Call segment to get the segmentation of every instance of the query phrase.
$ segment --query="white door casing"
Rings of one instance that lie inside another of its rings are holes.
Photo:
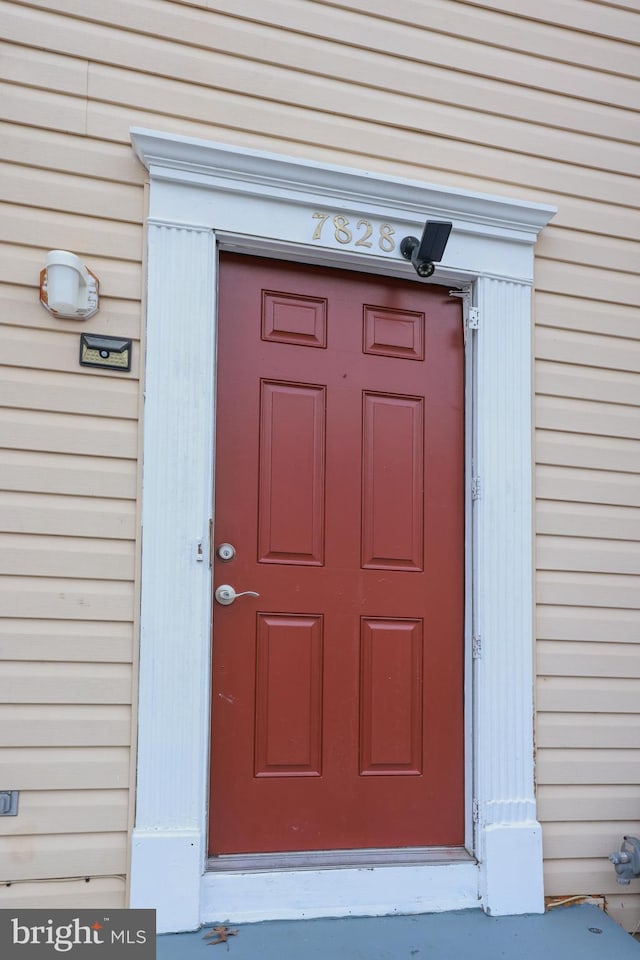
[[[131,906],[157,908],[159,932],[188,930],[215,919],[239,922],[273,918],[410,913],[481,906],[492,915],[543,912],[541,828],[536,819],[533,740],[532,398],[531,297],[536,236],[556,211],[554,207],[437,186],[164,133],[132,129],[134,151],[151,175],[148,228],[146,359],[143,460],[140,673],[136,821],[132,840]],[[212,593],[208,533],[213,504],[217,248],[416,279],[413,269],[399,254],[399,240],[408,234],[419,235],[426,218],[453,220],[452,236],[432,281],[468,290],[480,314],[480,327],[468,340],[473,430],[468,443],[468,479],[480,477],[469,528],[469,643],[474,636],[477,656],[470,662],[468,797],[476,811],[474,861],[387,864],[368,869],[352,865],[292,870],[206,872]],[[360,220],[371,225],[370,246],[355,243],[367,233]],[[346,218],[351,235],[337,229],[333,217]]]

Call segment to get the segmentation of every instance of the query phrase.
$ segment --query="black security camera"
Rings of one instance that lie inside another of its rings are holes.
[[[434,264],[442,259],[452,227],[452,223],[444,221],[431,221],[427,220],[420,240],[412,236],[405,237],[401,242],[400,247],[401,254],[405,259],[410,260],[420,278],[429,278],[434,272],[435,268]]]

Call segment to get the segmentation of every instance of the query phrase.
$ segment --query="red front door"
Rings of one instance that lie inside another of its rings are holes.
[[[215,529],[215,546],[227,541],[236,549],[231,561],[214,560],[214,587],[228,583],[238,591],[256,591],[260,597],[242,596],[227,606],[214,602],[210,854],[331,849],[462,845],[464,836],[463,795],[463,347],[460,303],[441,287],[233,255],[220,256]]]

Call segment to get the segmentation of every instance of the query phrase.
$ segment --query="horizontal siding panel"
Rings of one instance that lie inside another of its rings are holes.
[[[495,79],[458,73],[428,64],[406,61],[379,53],[322,43],[317,39],[285,38],[284,60],[265,57],[265,49],[259,47],[259,37],[254,37],[253,49],[227,56],[197,51],[191,48],[156,50],[145,72],[196,83],[203,82],[245,95],[255,95],[303,106],[309,105],[332,112],[341,112],[344,106],[336,108],[342,90],[349,110],[378,122],[386,122],[391,103],[405,104],[408,111],[428,111],[432,120],[431,131],[441,136],[453,132],[441,106],[446,103],[452,112],[463,111],[465,125],[471,112],[477,118],[475,142],[491,145],[482,132],[494,122],[506,130],[509,121],[550,130],[552,138],[557,131],[571,131],[578,136],[591,136],[626,144],[640,140],[640,123],[631,110],[580,101],[560,94],[527,89],[523,84],[516,88]],[[283,97],[283,88],[287,83],[302,87],[304,94],[299,98]],[[532,140],[527,140],[522,152],[537,153]],[[327,62],[335,80],[327,84]],[[625,206],[630,199],[616,192],[619,201]],[[496,146],[505,147],[507,141],[498,135]],[[321,84],[326,84],[327,100],[321,93]],[[138,66],[130,61],[122,63],[123,68]],[[630,175],[624,163],[619,172]],[[363,112],[353,108],[362,103]],[[379,103],[374,108],[373,101],[377,96]],[[579,161],[580,166],[593,166]]]
[[[640,543],[631,540],[623,541],[613,541],[589,539],[585,537],[537,536],[536,544],[537,569],[543,570],[599,572],[618,574],[640,574]],[[637,586],[640,591],[640,579]]]
[[[557,361],[577,365],[627,371],[640,372],[640,340],[634,340],[582,332],[577,330],[573,331],[538,325],[535,332],[536,356],[541,359]],[[637,279],[634,281],[637,300]],[[610,291],[602,290],[603,297]]]
[[[97,381],[101,376],[95,376],[93,368],[81,367],[79,363],[79,333],[68,330],[36,330],[5,324],[0,343],[2,359],[5,365],[51,372],[82,373],[83,379],[78,383],[90,388],[92,378]],[[139,352],[137,345],[133,345],[131,372],[127,372],[114,368],[102,371],[96,369],[97,373],[112,380],[119,379],[132,381],[137,377]],[[40,403],[40,409],[47,409],[46,379],[43,394]],[[35,407],[36,403],[32,400],[29,405]],[[94,332],[89,328],[82,332]],[[10,389],[8,383],[4,390]],[[131,416],[131,407],[127,413]]]
[[[112,297],[120,299],[129,299],[139,301],[141,296],[141,270],[139,264],[120,260],[92,257],[88,265],[100,281],[100,297]],[[47,248],[19,247],[0,242],[0,282],[22,285],[38,289],[40,272],[45,264]],[[118,190],[123,188],[117,184]]]
[[[114,622],[108,623],[66,620],[59,621],[19,619],[0,618],[0,659],[25,661],[30,660],[43,661],[115,663],[131,663],[133,658],[133,628],[131,624]]]
[[[574,642],[539,640],[536,647],[537,671],[539,675],[552,676],[583,677],[640,678],[640,636],[637,644],[617,644],[613,642]]]
[[[554,0],[553,6],[542,8],[532,4],[531,0],[492,0],[492,9],[528,20],[565,27],[592,35],[596,35],[632,42],[640,41],[638,18],[630,12],[601,7],[591,1],[586,9],[583,0]],[[486,0],[466,0],[464,1],[481,9],[486,5]],[[349,0],[349,7],[355,0]],[[322,0],[331,3],[335,0]]]
[[[560,605],[545,605],[539,604],[536,611],[537,627],[537,635],[539,639],[570,641],[581,641],[623,643],[637,643],[640,636],[640,609],[635,610],[564,606]]]
[[[637,158],[631,145],[617,143],[614,150],[609,143],[594,136],[539,126],[495,116],[484,116],[470,110],[346,84],[331,78],[315,78],[273,67],[259,69],[236,58],[221,58],[218,76],[212,79],[208,87],[91,62],[89,69],[88,98],[93,100],[124,104],[143,109],[185,115],[197,120],[219,122],[232,97],[236,110],[246,100],[250,109],[260,105],[264,111],[269,103],[281,103],[285,111],[295,108],[306,110],[312,118],[322,113],[349,118],[367,117],[371,123],[418,131],[428,130],[435,136],[457,139],[514,152],[513,145],[517,143],[519,153],[550,158],[579,166],[602,169],[633,177],[637,168]],[[213,90],[225,89],[225,97],[212,96]]]
[[[45,371],[22,367],[6,367],[0,367],[0,401],[4,406],[55,412],[136,420],[138,412],[138,384],[135,380],[116,377],[97,377],[85,372],[88,368],[79,368],[73,372]]]
[[[81,98],[86,96],[88,64],[86,60],[64,56],[54,52],[40,49],[30,51],[30,55],[22,48],[10,43],[0,41],[0,60],[2,64],[2,80],[21,86],[40,86],[56,92],[73,95]]]
[[[536,257],[536,289],[568,296],[575,296],[628,305],[636,305],[638,297],[638,278],[631,274],[611,271],[590,267],[586,267],[579,263],[561,262]]]
[[[621,829],[637,835],[640,825],[640,819],[623,825],[615,821],[581,822],[574,824],[565,822],[559,823],[546,823],[543,830],[543,856],[549,860],[565,858],[570,859],[595,858],[600,857],[606,859],[610,853],[619,848],[621,840]]]
[[[16,883],[0,886],[0,909],[44,909],[49,910],[59,908],[70,910],[85,909],[124,908],[128,906],[126,898],[126,886],[124,877],[91,877],[61,882],[44,880]]]
[[[625,750],[546,749],[538,751],[537,759],[537,783],[574,784],[607,784],[640,783],[640,750]]]
[[[107,539],[134,539],[136,530],[136,506],[133,501],[100,499],[37,494],[28,494],[0,491],[0,531],[4,532]]]
[[[617,403],[600,403],[588,400],[543,396],[536,398],[536,425],[541,428],[577,433],[582,433],[612,437],[622,437],[640,439],[640,412],[637,406],[626,406],[621,401]],[[640,401],[640,377],[638,375],[637,396]]]
[[[640,508],[588,503],[563,502],[559,500],[547,500],[539,499],[536,506],[536,528],[538,533],[559,536],[600,538],[614,540],[640,540]]]
[[[541,821],[565,821],[598,820],[609,821],[614,820],[625,821],[636,820],[640,809],[640,785],[539,785],[537,789],[538,812]]]
[[[2,162],[0,168],[1,198],[6,202],[61,212],[65,214],[74,214],[138,224],[143,221],[143,193],[138,186],[80,177],[76,175],[49,170],[40,170],[36,168],[22,169],[16,165]]]
[[[120,144],[34,127],[20,126],[0,120],[0,136],[3,146],[3,157],[8,162],[29,167],[33,166],[85,177],[129,184],[144,184],[146,171],[135,156],[129,144]]]
[[[572,230],[562,229],[552,223],[548,229],[543,230],[537,249],[538,256],[563,263],[568,262],[595,268],[601,268],[635,274],[637,270],[637,243],[619,238],[592,234],[582,234]],[[626,203],[630,202],[628,193]]]
[[[601,607],[611,607],[638,609],[640,605],[640,581],[634,576],[586,573],[566,573],[542,571],[537,575],[538,599],[540,603],[563,604],[568,606]]]
[[[602,338],[608,346],[612,346],[612,339],[620,337],[632,340],[640,340],[640,332],[638,328],[636,307],[614,304],[608,304],[580,298],[572,298],[570,304],[564,296],[536,290],[535,303],[538,336],[553,336],[549,331],[543,331],[543,327],[560,328],[599,335],[606,331],[606,336]],[[571,356],[566,362],[574,362]]]
[[[7,203],[0,203],[0,241],[17,245],[43,247],[55,249],[72,249],[82,260],[87,256],[111,257],[121,260],[141,260],[141,228],[138,224],[122,223],[113,220],[107,221],[88,216],[81,216]]]
[[[536,490],[538,498],[537,510],[542,514],[547,513],[541,520],[542,524],[551,522],[548,510],[552,506],[544,501],[565,501],[561,506],[570,513],[567,522],[571,524],[572,509],[566,501],[580,502],[587,504],[603,504],[620,505],[624,508],[640,507],[640,486],[635,475],[599,470],[577,469],[539,464],[536,470]],[[618,528],[612,518],[611,528],[614,532]]]
[[[20,286],[16,284],[3,283],[0,288],[3,301],[6,305],[6,318],[10,319],[12,327],[22,327],[55,332],[65,331],[78,335],[78,321],[56,318],[41,306],[36,289],[36,278],[34,274],[32,284]],[[99,315],[82,324],[83,332],[96,332],[139,340],[141,327],[140,305],[132,301],[122,300],[104,296],[101,289]],[[98,380],[100,376],[111,375],[93,367],[90,372],[85,370],[86,375]],[[82,368],[78,367],[76,377]]]
[[[18,124],[30,124],[58,130],[65,133],[83,135],[86,131],[86,101],[73,96],[52,93],[42,96],[39,91],[0,81],[0,116],[2,120]]]
[[[122,790],[128,786],[130,762],[129,751],[126,747],[98,747],[34,748],[0,748],[0,764],[12,789],[25,790],[115,789]]]
[[[355,155],[368,156],[364,165],[371,168],[371,157],[380,157],[380,168],[388,170],[394,161],[402,167],[398,171],[423,179],[428,177],[423,164],[407,170],[406,156],[411,154],[410,133],[396,134],[387,130],[349,122],[340,123],[337,118],[307,117],[304,111],[286,120],[280,130],[283,142],[274,144],[274,137],[278,137],[276,110],[269,111],[269,129],[265,127],[264,109],[255,104],[254,116],[244,116],[238,124],[238,104],[231,104],[226,131],[211,126],[212,118],[205,124],[194,124],[182,114],[173,120],[161,108],[162,128],[222,140],[232,139],[259,147],[260,131],[265,135],[264,146],[291,152],[291,129],[302,133],[301,141],[310,143],[329,160],[337,161],[336,151],[342,151],[343,158],[353,165]],[[476,147],[472,168],[477,175],[495,181],[500,170],[501,192],[505,192],[504,176],[508,174],[513,183],[539,184],[546,190],[564,189],[567,194],[581,193],[580,180],[584,172],[541,160],[529,161],[519,170],[523,158],[511,154],[506,169],[500,152]],[[121,110],[89,104],[87,116],[87,131],[97,137],[116,139],[128,144],[130,124],[158,127],[158,114]],[[460,142],[450,153],[453,141],[436,140],[437,151],[426,151],[441,158],[439,179],[445,176],[458,185],[483,188],[481,181],[461,183],[460,176],[449,176],[450,170],[469,177],[469,145]],[[22,91],[23,95],[32,96],[33,104],[22,102],[16,116],[23,123],[29,122],[50,127],[56,108],[49,109],[43,102],[45,91]],[[632,213],[626,217],[619,208],[608,211],[608,235],[636,237],[636,226]],[[598,196],[598,189],[608,190],[612,174],[605,177],[595,173],[582,190],[585,195]],[[600,221],[601,213],[593,204],[593,216],[580,219],[581,225],[587,229]],[[415,135],[416,157],[425,155],[425,134]],[[571,198],[561,205],[557,223],[564,222],[565,212],[575,204]],[[544,183],[540,183],[540,176],[546,170],[548,174]],[[628,187],[623,185],[621,197],[628,196]],[[566,188],[558,187],[566,173]],[[335,150],[326,151],[329,143],[335,143]],[[541,200],[554,201],[548,193]],[[483,50],[482,72],[486,72]],[[522,195],[521,186],[513,192]],[[569,222],[575,226],[575,216]],[[252,130],[250,137],[244,130]],[[540,78],[539,66],[535,73]]]
[[[94,456],[72,456],[58,453],[2,449],[3,466],[0,484],[7,490],[103,498],[136,499],[137,467],[134,459],[117,459]]]
[[[138,439],[136,422],[104,418],[26,410],[6,409],[0,412],[0,446],[22,450],[77,454],[89,456],[136,459]]]
[[[132,674],[130,665],[122,664],[37,662],[33,661],[14,661],[5,663],[0,678],[0,701],[11,704],[104,704],[109,705],[130,704],[132,699]]]
[[[441,139],[428,156],[440,158],[441,165],[432,172],[426,164],[422,144],[425,137],[369,127],[362,121],[355,139],[347,126],[338,138],[331,133],[332,118],[317,117],[316,128],[309,124],[307,136],[318,159],[352,166],[359,163],[366,168],[422,180],[436,179],[442,183],[486,191],[486,179],[499,181],[498,193],[522,197],[522,183],[527,184],[527,198],[561,206],[553,224],[594,231],[601,222],[601,206],[585,198],[619,204],[607,213],[607,236],[637,238],[637,223],[634,211],[622,209],[630,202],[629,178],[558,165],[551,161],[514,154],[505,169],[502,152],[476,146],[472,168],[476,176],[469,176],[469,145]],[[146,172],[130,149],[129,127],[133,124],[154,128],[160,125],[159,115],[100,104],[88,104],[88,122],[95,136],[80,139],[52,129],[61,107],[55,100],[49,104],[47,91],[7,87],[5,101],[16,89],[21,93],[17,114],[21,126],[0,123],[6,160],[105,179],[142,183]],[[306,118],[301,115],[289,129],[282,128],[280,142],[272,129],[266,129],[258,111],[256,119],[263,131],[262,137],[255,126],[241,127],[234,123],[228,129],[163,115],[161,121],[162,129],[200,137],[308,156],[309,149],[291,138],[293,130],[300,130]],[[411,162],[413,140],[417,162]],[[23,125],[29,121],[40,129],[31,129]]]
[[[538,360],[536,364],[535,373],[536,393],[540,396],[571,398],[586,401],[597,401],[613,404],[626,404],[637,408],[640,404],[640,374]]]
[[[114,704],[102,705],[84,704],[61,704],[56,693],[54,704],[44,703],[39,704],[9,703],[0,703],[0,746],[32,747],[37,746],[129,746],[131,739],[131,712],[129,706]],[[40,687],[43,670],[38,670],[34,682]],[[68,669],[62,672],[61,682],[64,687],[68,680]],[[113,682],[107,679],[107,686],[114,688]],[[18,676],[18,693],[22,678]],[[100,676],[102,672],[98,668],[95,673]],[[50,683],[47,677],[44,683]]]
[[[608,181],[610,175],[603,177],[601,172],[573,166],[557,165],[542,159],[530,160],[517,154],[512,156],[518,166],[508,180],[494,176],[496,193],[522,199],[524,194],[533,201],[553,204],[559,209],[553,219],[554,226],[599,234],[602,230],[602,203],[608,203],[607,214],[608,236],[623,239],[633,240],[638,236],[633,227],[634,214],[632,206],[629,177],[612,175],[614,179],[609,188],[602,186],[602,181]],[[592,313],[607,307],[612,315],[631,311],[632,307],[626,304],[612,303],[605,304],[596,300],[588,300],[581,292],[572,298],[592,306]],[[526,182],[520,174],[529,168],[530,163],[537,165],[539,171],[535,181],[536,190],[522,187]],[[536,289],[536,301],[540,295],[559,300],[564,294]],[[601,186],[597,187],[593,181],[599,178]],[[456,178],[451,177],[451,185],[456,186]],[[573,180],[573,193],[569,182]],[[483,183],[493,178],[487,176]]]
[[[0,818],[0,836],[48,834],[94,833],[126,831],[128,826],[128,790],[69,790],[65,791],[22,791],[19,800],[19,816]]]
[[[577,467],[620,472],[640,473],[640,443],[636,440],[622,438],[596,437],[538,429],[536,433],[536,445],[535,450],[537,462],[565,467]]]
[[[32,836],[0,837],[0,860],[3,880],[10,881],[30,880],[56,877],[95,876],[111,874],[125,874],[127,867],[127,834],[123,832],[107,833],[38,836],[37,843]]]
[[[548,748],[631,749],[637,748],[640,743],[640,715],[619,714],[611,716],[587,713],[583,714],[543,713],[537,714],[536,725],[536,742],[539,748]]]
[[[302,9],[294,0],[271,0],[267,11],[250,0],[216,2],[216,12],[199,9],[207,4],[167,5],[161,22],[154,18],[152,0],[140,0],[127,4],[121,0],[112,0],[92,14],[92,20],[126,26],[135,32],[151,34],[156,38],[173,37],[191,45],[196,42],[211,49],[227,49],[237,54],[283,62],[287,54],[277,44],[277,32],[258,27],[259,20],[290,39],[289,47],[299,42],[307,51],[306,39],[326,38],[339,55],[342,44],[423,63],[427,49],[430,62],[461,71],[486,75],[485,41],[491,45],[492,73],[510,82],[563,91],[571,95],[634,107],[629,80],[614,75],[625,62],[635,77],[638,68],[627,46],[590,37],[574,37],[564,32],[530,23],[521,26],[514,18],[485,9],[475,12],[458,3],[454,21],[447,0],[434,0],[426,13],[421,3],[411,3],[411,13],[397,17],[397,7],[387,4],[388,19],[371,15],[371,5],[359,0],[365,16],[345,10],[342,2],[328,13],[319,6]],[[611,56],[611,73],[603,73],[601,89],[591,89],[585,79],[592,71],[592,61],[579,41],[591,46],[597,63]],[[39,6],[85,17],[89,16],[81,0],[59,0],[45,4],[40,0]],[[549,43],[561,44],[562,71],[548,51]],[[248,23],[225,18],[222,14],[247,19]],[[587,69],[573,68],[567,62],[583,63]],[[31,42],[26,29],[22,33],[23,42]],[[541,70],[538,55],[548,61]],[[322,72],[322,60],[317,68]]]
[[[131,126],[161,128],[165,131],[258,148],[371,170],[467,189],[485,191],[493,181],[492,192],[523,199],[523,183],[527,183],[526,200],[559,204],[560,209],[554,220],[572,228],[597,231],[601,228],[602,204],[579,198],[607,193],[613,173],[603,177],[601,173],[483,147],[406,131],[372,125],[364,121],[348,120],[271,105],[269,111],[245,98],[241,105],[229,94],[224,101],[228,107],[221,118],[199,123],[186,117],[104,103],[89,102],[87,109],[87,134],[124,143],[129,141]],[[637,235],[637,213],[614,205],[607,210],[608,235],[634,239]],[[628,177],[622,177],[622,190],[629,197]],[[431,157],[434,167],[426,165]]]
[[[124,581],[116,582],[79,580],[24,578],[7,576],[0,578],[0,616],[30,619],[35,618],[61,620],[132,621],[134,614],[134,585]]]
[[[619,8],[626,8],[633,11],[637,11],[637,0],[590,0],[590,2],[602,5],[605,9],[612,6]],[[176,0],[176,2],[191,2],[191,0]],[[199,0],[194,0],[197,4]]]
[[[341,160],[352,167],[361,156],[361,166],[429,180],[430,171],[423,163],[411,165],[407,160],[414,148],[417,156],[423,156],[425,140],[438,144],[444,175],[438,171],[441,180],[452,170],[451,183],[461,187],[482,188],[482,181],[464,176],[469,168],[469,147],[465,144],[437,140],[428,136],[373,128],[365,122],[341,122],[333,118],[319,116],[310,121],[305,111],[300,111],[290,120],[281,121],[271,110],[269,129],[265,125],[264,109],[256,107],[249,116],[246,110],[240,123],[235,104],[226,115],[227,123],[197,122],[188,117],[99,103],[87,103],[33,89],[23,89],[0,83],[0,117],[48,130],[82,133],[93,139],[111,140],[130,147],[130,127],[135,126],[155,129],[161,126],[163,131],[306,156],[310,145],[317,159],[335,163]],[[535,184],[546,167],[557,189],[556,165],[539,160],[525,159],[525,166],[530,175],[529,179],[519,171],[521,157],[513,156],[509,158],[509,173],[513,172],[514,181]],[[618,236],[635,237],[636,221],[632,211],[610,210],[609,232]],[[487,151],[487,157],[479,147],[479,154],[474,154],[474,168],[478,175],[496,179],[496,172],[504,156],[498,151]],[[575,206],[572,222],[592,223],[589,203],[568,201],[569,206]],[[80,120],[75,130],[70,118],[65,121],[63,113],[77,107]],[[576,181],[585,173],[572,171],[566,187],[576,193]],[[597,173],[596,178],[602,190],[611,181]],[[508,192],[508,186],[501,180],[501,192]],[[514,188],[514,193],[521,195],[522,189]],[[544,199],[548,203],[552,198],[545,194]],[[292,137],[292,131],[304,135]]]
[[[538,677],[537,688],[537,706],[538,712],[550,711],[568,713],[582,713],[637,714],[640,695],[640,680],[636,678],[586,677],[543,677]],[[629,758],[637,763],[637,775],[640,776],[640,758]],[[575,782],[600,782],[581,779]],[[572,782],[569,779],[561,782]],[[620,782],[626,782],[624,777]]]
[[[488,42],[498,43],[504,34],[510,36],[510,45],[515,48],[522,44],[526,50],[530,30],[539,30],[540,37],[554,38],[553,27],[568,27],[576,31],[588,34],[589,42],[596,35],[615,40],[633,40],[638,38],[638,28],[633,16],[623,11],[613,11],[611,18],[603,10],[584,10],[584,3],[577,0],[554,0],[554,7],[538,7],[529,0],[493,0],[489,9],[486,0],[464,0],[467,6],[454,28],[457,32],[464,23],[466,30],[471,29],[475,17],[485,14],[490,22],[479,28],[479,34]],[[407,22],[413,16],[417,24],[429,26],[431,21],[418,0],[408,0],[402,11],[402,20],[398,15],[398,9],[391,0],[321,0],[325,4],[374,14],[378,17]],[[435,28],[451,31],[451,26],[445,18],[446,5],[436,0]]]
[[[27,37],[19,13],[14,23],[10,14],[7,36],[28,46],[8,45],[6,79],[19,83],[82,96],[86,88],[86,61],[103,63],[188,83],[261,95],[261,84],[255,85],[258,73],[265,78],[264,95],[283,100],[282,87],[287,83],[307,91],[306,98],[317,96],[318,80],[338,90],[338,80],[327,80],[329,63],[331,75],[349,87],[349,97],[370,97],[369,88],[385,99],[400,94],[402,100],[421,110],[427,96],[437,116],[442,103],[483,114],[515,119],[621,141],[639,142],[640,124],[632,111],[613,104],[601,105],[538,89],[529,91],[522,83],[517,87],[478,75],[474,78],[429,64],[419,63],[379,52],[340,45],[315,37],[309,38],[216,16],[217,30],[211,31],[212,13],[201,25],[213,44],[204,50],[202,36],[193,32],[186,42],[176,42],[163,17],[163,36],[146,37],[150,24],[136,17],[141,29],[135,38],[127,31],[97,25],[80,18],[73,23],[55,16],[47,17],[49,46],[57,53],[29,49],[32,37]],[[124,11],[124,20],[132,20],[130,4]],[[185,35],[184,22],[175,23],[178,33]],[[56,58],[60,59],[60,83],[55,72]],[[85,84],[78,90],[78,78],[84,73]],[[373,115],[370,109],[360,115]]]
[[[0,574],[17,575],[28,577],[57,577],[96,580],[132,580],[134,576],[135,550],[133,542],[114,540],[97,540],[89,538],[55,537],[30,535],[0,534]]]
[[[619,895],[620,887],[617,883],[615,871],[611,863],[605,858],[583,858],[572,860],[554,860],[546,861],[544,867],[544,884],[546,896],[562,896],[576,894],[604,895],[615,894]],[[619,841],[614,848],[619,846]]]

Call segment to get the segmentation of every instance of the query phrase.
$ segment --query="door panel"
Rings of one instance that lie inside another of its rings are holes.
[[[322,616],[258,615],[257,640],[255,745],[256,754],[255,776],[320,776],[322,772],[322,704],[323,626]]]
[[[237,552],[232,562],[214,561],[214,583],[259,592],[260,598],[240,597],[230,606],[214,604],[210,850],[214,854],[463,844],[464,832],[463,779],[463,616],[464,602],[463,353],[460,303],[440,287],[233,255],[220,255],[215,543],[232,542]]]
[[[259,491],[259,562],[267,562],[322,565],[324,556],[325,417],[326,399],[324,387],[267,381],[262,380],[260,386],[261,430],[260,434]],[[291,438],[295,438],[295,472],[291,468]]]
[[[390,396],[365,392],[363,397],[362,470],[362,568],[422,571],[423,565],[424,438],[423,398]],[[394,469],[394,464],[403,464],[402,470]]]
[[[363,618],[361,622],[360,757],[360,775],[391,775],[396,774],[421,775],[423,771],[423,745],[422,726],[423,704],[423,642],[421,621]]]

